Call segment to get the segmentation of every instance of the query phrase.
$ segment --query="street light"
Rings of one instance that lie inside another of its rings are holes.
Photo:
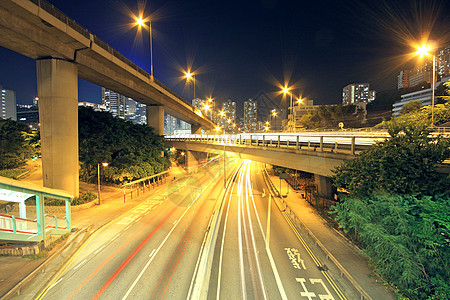
[[[98,191],[98,204],[99,206],[101,202],[100,201],[101,197],[100,199],[100,163],[98,163]],[[103,167],[107,167],[108,165],[108,163],[104,162],[105,163],[101,163],[101,164]]]
[[[192,79],[193,81],[193,96],[194,96],[193,98],[195,99],[195,75],[189,72],[185,72],[185,77],[187,80],[188,81]]]
[[[152,30],[150,18],[148,22],[149,26],[149,31],[150,49],[150,53],[151,59],[150,63],[151,67],[151,78],[153,81],[153,59],[152,40]],[[136,18],[136,26],[137,24],[139,28],[145,26],[145,20],[140,17],[138,18]]]
[[[435,81],[436,57],[434,53],[433,54],[432,53],[433,57],[432,83],[432,116],[431,127],[434,127],[434,113],[435,93]],[[417,48],[417,50],[416,54],[422,57],[426,55],[432,55],[429,53],[430,49],[431,48],[425,45],[421,45],[423,46]]]

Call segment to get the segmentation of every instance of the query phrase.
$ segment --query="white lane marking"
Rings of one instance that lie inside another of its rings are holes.
[[[244,267],[243,254],[242,236],[241,211],[241,197],[243,181],[243,176],[241,171],[238,186],[238,241],[239,255],[240,271],[242,295],[243,299],[246,299],[246,294],[245,275]]]
[[[256,247],[255,234],[254,236],[253,226],[250,214],[250,209],[249,205],[248,196],[251,192],[252,190],[252,186],[250,180],[250,164],[247,164],[246,185],[247,187],[245,195],[246,197],[247,215],[250,231],[251,238],[252,240],[253,250],[257,268],[259,279],[263,293],[264,299],[267,299],[266,289],[264,283],[262,276],[261,270],[260,263]]]
[[[153,249],[149,256],[149,258],[150,256],[152,260],[154,258],[152,257],[154,254],[156,250],[157,249]]]
[[[123,300],[127,299],[131,292],[134,288],[143,275],[144,273],[150,265],[156,255],[160,250],[173,232],[176,227],[176,225],[174,225],[170,231],[168,233],[165,238],[159,246],[153,253],[153,255],[148,261],[135,280],[126,293],[123,297],[122,300]],[[193,205],[191,205],[186,209],[180,217],[179,220],[181,220],[190,209]],[[200,193],[194,200],[193,202],[194,204],[203,192],[210,184],[208,184]]]
[[[94,252],[94,254],[98,254],[104,247],[105,249],[105,245],[102,246]]]
[[[85,259],[77,265],[74,269],[75,270],[77,270],[80,266],[86,262],[86,259]]]
[[[113,241],[119,237],[120,235],[120,233],[118,234],[117,235],[113,237],[111,241]]]
[[[61,278],[51,286],[49,287],[47,291],[49,291],[50,290],[60,282],[63,280],[63,277]]]
[[[174,221],[173,224],[175,226],[178,224],[179,220],[180,219],[178,219]]]
[[[123,231],[127,231],[132,225],[130,225],[123,230]]]
[[[223,235],[222,237],[220,254],[219,259],[219,268],[218,273],[217,288],[217,292],[216,299],[219,299],[220,295],[221,282],[222,266],[224,247],[225,238],[227,227],[227,223],[229,212],[231,200],[233,194],[233,190],[235,186],[234,181],[233,183],[233,188],[232,188],[230,193],[229,193],[227,210],[224,223]],[[237,170],[233,176],[234,177],[236,176]],[[242,162],[241,164],[240,168],[242,166]]]
[[[134,221],[136,223],[143,218],[141,217],[140,217]]]
[[[150,213],[150,209],[149,211],[148,211],[143,215],[146,215]]]
[[[280,294],[282,298],[287,300],[288,298],[284,288],[282,284],[280,276],[273,258],[271,251],[269,247],[266,247],[266,251],[269,258],[270,264],[275,277],[276,281]],[[265,239],[265,234],[263,229],[261,223],[258,212],[256,208],[255,202],[254,199],[253,193],[251,190],[250,196],[251,196],[254,209],[258,222],[261,233],[264,239]]]

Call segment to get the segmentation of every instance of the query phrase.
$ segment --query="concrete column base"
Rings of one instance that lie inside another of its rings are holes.
[[[147,105],[146,108],[147,125],[154,128],[155,132],[155,134],[160,135],[164,135],[164,106],[158,105]]]
[[[67,61],[55,59],[43,59],[36,62],[37,68],[37,74],[39,105],[39,110],[43,179],[43,183],[45,187],[60,189],[68,192],[76,197],[79,197],[79,176],[78,121],[78,77],[77,66],[73,63]]]
[[[318,190],[318,194],[321,196],[328,198],[332,198],[333,194],[333,189],[332,180],[328,177],[323,176],[316,174],[314,174],[315,180]]]
[[[198,172],[199,167],[199,163],[206,161],[208,153],[204,152],[192,151],[186,151],[187,167],[188,174],[189,173],[194,173]]]

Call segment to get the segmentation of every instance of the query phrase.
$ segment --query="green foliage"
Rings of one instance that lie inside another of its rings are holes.
[[[363,248],[377,273],[399,290],[400,294],[411,299],[446,299],[450,286],[446,281],[450,276],[450,197],[449,189],[450,183],[450,176],[436,172],[436,164],[441,163],[450,157],[450,141],[448,137],[431,137],[426,125],[419,123],[415,125],[394,122],[390,122],[388,128],[391,138],[378,143],[355,159],[349,160],[335,170],[334,181],[337,187],[345,189],[349,192],[332,210],[336,220],[341,228],[358,242]]]
[[[360,127],[364,116],[363,110],[354,105],[344,105],[341,104],[337,105],[333,105],[319,106],[317,109],[308,111],[308,114],[301,117],[300,122],[304,127],[309,128],[333,128],[337,129],[340,122],[344,123],[346,127]]]
[[[345,232],[356,235],[376,272],[394,286],[398,288],[403,295],[411,299],[445,299],[442,295],[448,295],[449,285],[444,278],[450,278],[450,224],[449,211],[450,199],[449,195],[424,196],[373,194],[365,198],[349,197],[333,208],[336,220]]]
[[[377,128],[388,128],[393,126],[397,126],[397,124],[404,126],[413,126],[417,124],[423,126],[430,126],[432,118],[432,110],[431,106],[424,106],[419,109],[399,116],[389,121],[385,121],[374,127]],[[442,104],[436,104],[434,108],[434,125],[438,126],[445,123],[450,122],[450,103],[446,103]]]
[[[29,170],[19,169],[6,169],[4,170],[0,170],[0,176],[14,179],[18,179],[21,175],[29,172]]]
[[[345,189],[354,195],[365,196],[376,191],[382,191],[399,194],[419,194],[430,195],[447,190],[450,183],[449,177],[438,173],[435,168],[436,164],[441,163],[450,156],[450,139],[442,136],[434,137],[429,136],[429,130],[423,125],[414,126],[398,124],[394,122],[390,122],[389,131],[391,138],[378,143],[356,158],[347,161],[335,170],[334,181],[337,187]]]
[[[35,153],[35,149],[30,143],[30,138],[32,135],[31,130],[25,124],[8,119],[0,119],[0,169],[11,169],[23,166],[26,164],[27,159],[30,159]]]
[[[79,154],[81,165],[80,174],[80,178],[85,181],[95,183],[97,179],[97,164],[104,162],[108,162],[109,166],[105,168],[100,165],[101,180],[117,184],[153,175],[166,169],[170,166],[169,160],[165,157],[161,157],[161,153],[166,149],[163,138],[164,137],[154,134],[153,129],[145,125],[137,125],[112,116],[112,115],[106,112],[95,112],[91,109],[83,107],[79,107],[79,146],[80,150]]]
[[[417,111],[421,108],[422,105],[420,101],[411,101],[407,103],[402,107],[402,108],[399,113],[401,115],[407,114],[409,113],[413,113]]]
[[[87,203],[92,201],[98,198],[97,197],[95,194],[94,194],[90,192],[86,192],[86,193],[81,195],[77,198],[74,198],[72,201],[71,205],[74,206],[75,206]]]

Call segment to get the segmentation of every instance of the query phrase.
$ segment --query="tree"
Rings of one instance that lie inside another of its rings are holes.
[[[376,144],[356,158],[347,161],[335,170],[334,181],[337,187],[345,189],[356,196],[365,196],[377,191],[385,191],[397,194],[419,194],[430,195],[447,190],[450,183],[449,177],[437,172],[435,166],[450,157],[450,139],[442,136],[433,137],[429,136],[430,130],[423,124],[412,125],[398,124],[393,119],[388,128],[390,138]]]
[[[108,162],[109,166],[102,173],[102,179],[111,182],[119,183],[153,175],[166,169],[170,166],[169,160],[165,157],[160,157],[166,148],[163,137],[155,134],[152,128],[145,125],[137,125],[112,116],[112,115],[106,112],[95,112],[91,109],[79,107],[79,135],[80,161],[81,165],[80,176],[83,180],[94,182],[97,174],[97,164],[103,162]]]
[[[436,137],[430,136],[427,124],[417,123],[398,123],[394,120],[390,122],[388,128],[391,138],[378,143],[355,159],[349,160],[335,170],[334,181],[337,187],[347,190],[348,195],[340,197],[340,202],[332,209],[332,213],[341,228],[358,242],[368,256],[375,271],[400,291],[402,295],[411,299],[446,299],[450,293],[450,284],[446,281],[450,276],[450,198],[450,175],[437,173],[436,166],[450,157],[450,142],[448,137],[440,136]]]
[[[408,114],[409,113],[413,113],[417,111],[421,108],[422,105],[420,101],[411,101],[407,103],[406,103],[399,112],[400,115]]]
[[[29,127],[22,123],[8,119],[0,119],[0,169],[7,169],[20,167],[26,164],[26,161],[32,157],[35,153],[35,148],[29,143],[33,136]]]

